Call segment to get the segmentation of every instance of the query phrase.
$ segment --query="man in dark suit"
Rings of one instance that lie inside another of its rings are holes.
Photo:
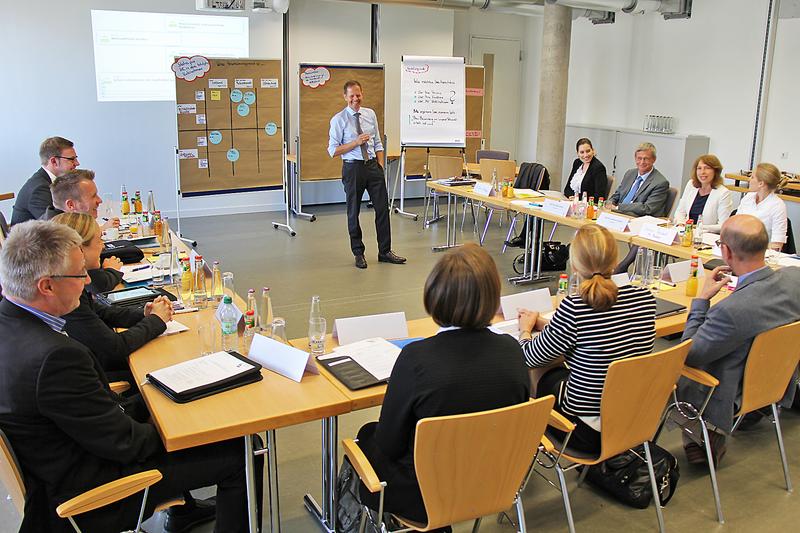
[[[50,187],[51,183],[58,177],[76,168],[79,164],[78,158],[72,142],[62,137],[52,137],[44,140],[40,146],[39,154],[42,165],[23,186],[18,193],[12,213],[11,223],[12,225],[29,220],[41,218],[47,209],[53,205]]]
[[[692,302],[682,340],[693,339],[686,364],[706,371],[720,380],[706,408],[704,418],[717,429],[710,433],[710,443],[717,462],[725,452],[725,434],[731,432],[737,397],[740,393],[747,356],[755,337],[765,331],[800,320],[800,268],[786,267],[776,271],[765,265],[764,256],[770,239],[763,224],[758,218],[748,215],[737,215],[730,218],[722,225],[720,238],[722,258],[730,266],[717,267],[707,279],[700,293]],[[683,377],[678,388],[679,398],[699,407],[705,399],[708,389]],[[736,291],[710,308],[710,301],[729,280],[728,272],[738,276]],[[698,445],[687,440],[685,446],[689,462],[704,462],[705,454]]]
[[[68,523],[56,517],[55,508],[60,503],[84,491],[129,474],[155,468],[162,472],[163,480],[151,487],[145,517],[152,513],[156,504],[190,489],[217,484],[217,531],[245,532],[248,528],[244,460],[239,439],[166,454],[154,425],[131,415],[126,402],[109,390],[108,382],[97,360],[85,346],[63,334],[64,320],[60,317],[77,307],[83,287],[88,281],[79,235],[69,227],[45,221],[31,221],[15,226],[0,252],[0,273],[5,297],[0,303],[0,428],[6,433],[20,463],[28,493],[21,531],[69,531]],[[135,495],[116,503],[78,516],[76,520],[84,531],[108,532],[131,528],[136,522],[142,495]],[[257,477],[262,467],[256,466]]]
[[[656,159],[656,147],[650,143],[643,143],[635,150],[635,158],[636,168],[627,170],[619,186],[609,199],[612,209],[631,216],[640,216],[649,215],[657,217],[667,216],[669,208],[666,204],[668,194],[669,182],[654,166]]]

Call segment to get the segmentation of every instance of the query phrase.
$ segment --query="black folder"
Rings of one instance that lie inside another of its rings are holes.
[[[316,360],[341,382],[351,390],[358,390],[388,382],[388,380],[379,380],[347,355],[343,355],[340,357],[320,360],[319,357],[327,357],[331,354],[327,356],[318,356]],[[347,360],[343,362],[340,361]]]
[[[658,298],[655,298],[656,302],[656,311],[655,318],[662,318],[678,314],[683,312],[686,310],[686,306],[676,303]]]
[[[241,372],[233,376],[208,384],[180,392],[177,392],[157,379],[151,374],[146,375],[148,381],[166,396],[177,403],[186,403],[225,391],[262,380],[261,370],[262,366],[258,363],[247,358],[235,351],[232,350],[227,353],[245,363]]]

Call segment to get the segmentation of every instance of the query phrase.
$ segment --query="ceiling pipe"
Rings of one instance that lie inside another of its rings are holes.
[[[464,11],[471,9],[508,14],[532,16],[543,16],[544,0],[348,0],[354,2],[403,5]]]
[[[634,13],[655,12],[661,13],[665,20],[680,18],[690,18],[691,14],[692,0],[545,0],[547,4],[555,4],[574,8],[598,11],[620,11],[630,14]]]

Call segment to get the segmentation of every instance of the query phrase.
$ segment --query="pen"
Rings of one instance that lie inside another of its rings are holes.
[[[150,265],[144,265],[146,266],[137,267],[132,269],[132,273],[133,272],[144,270],[150,268]]]
[[[672,282],[664,280],[661,280],[660,282],[667,285],[672,287],[676,287],[676,284]]]

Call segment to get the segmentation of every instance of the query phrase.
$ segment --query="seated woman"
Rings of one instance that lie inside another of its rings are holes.
[[[723,184],[721,173],[723,168],[718,158],[712,154],[707,154],[699,156],[693,166],[691,180],[687,183],[674,215],[674,223],[683,224],[690,219],[697,223],[701,215],[703,231],[719,233],[723,222],[729,218],[732,210],[732,194]]]
[[[384,498],[385,510],[424,524],[427,518],[414,467],[414,445],[416,424],[422,418],[468,413],[504,407],[527,401],[530,395],[530,382],[519,344],[510,336],[494,330],[488,326],[499,307],[500,281],[495,262],[484,249],[474,244],[467,244],[450,251],[441,258],[428,276],[424,289],[424,306],[440,329],[435,336],[406,345],[398,357],[392,372],[378,422],[367,423],[358,433],[359,444],[380,478],[387,482]],[[371,494],[362,483],[360,493],[362,502],[373,509],[378,510],[378,494]]]
[[[780,251],[787,239],[787,210],[784,201],[775,194],[775,190],[785,185],[786,180],[775,165],[768,163],[760,163],[753,172],[749,182],[749,192],[742,199],[737,210],[737,214],[749,214],[757,217],[763,222],[770,237],[769,249]]]
[[[102,305],[96,302],[88,286],[82,294],[79,307],[65,316],[66,322],[65,329],[69,336],[85,345],[95,354],[104,370],[117,378],[125,378],[128,371],[128,355],[165,331],[167,322],[172,318],[172,305],[168,298],[162,296],[147,304],[144,309]],[[83,239],[82,247],[85,259],[86,270],[100,268],[100,253],[103,247],[99,226],[91,216],[83,213],[63,213],[54,217],[51,221],[66,225],[77,231]],[[112,328],[129,328],[117,334]]]
[[[593,148],[591,141],[587,138],[581,138],[576,142],[577,157],[574,162],[564,190],[565,197],[580,196],[585,192],[589,198],[594,198],[597,203],[601,197],[605,197],[608,186],[608,178],[605,166],[595,157],[596,153]]]
[[[609,365],[615,360],[651,353],[655,338],[655,300],[648,289],[628,285],[618,288],[610,278],[617,256],[617,242],[608,230],[595,224],[590,224],[578,230],[570,248],[570,260],[573,270],[580,278],[579,295],[564,297],[549,323],[545,323],[536,312],[520,310],[519,318],[520,340],[527,365],[531,367],[547,367],[563,356],[569,368],[559,365],[544,373],[538,382],[536,393],[538,398],[552,393],[556,398],[555,409],[577,425],[569,441],[570,447],[588,453],[600,452],[600,404],[605,379]],[[542,332],[532,339],[534,329]]]

